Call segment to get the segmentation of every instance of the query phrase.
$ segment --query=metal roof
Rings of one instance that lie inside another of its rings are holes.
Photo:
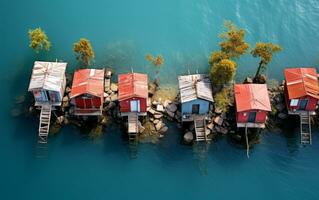
[[[33,90],[34,89],[44,89],[46,90],[57,91],[57,92],[61,91],[65,74],[67,63],[61,62],[51,62],[35,61],[29,86],[29,91]]]
[[[146,74],[134,73],[129,73],[127,74],[120,74],[118,77],[118,96],[120,101],[123,100],[134,97],[148,98],[148,77]]]
[[[287,68],[285,70],[286,86],[287,84],[288,95],[289,99],[291,99],[303,97],[308,95],[314,97],[314,98],[319,99],[319,90],[317,73],[316,68]]]
[[[206,100],[211,102],[215,101],[213,99],[211,82],[207,74],[195,74],[194,75],[190,75],[180,76],[178,78],[180,94],[181,102],[182,103],[188,102],[197,99],[201,99]]]
[[[236,105],[237,112],[239,112],[251,110],[258,110],[271,111],[271,108],[270,101],[266,84],[234,84],[234,89]]]
[[[88,94],[99,97],[104,97],[104,69],[79,69],[81,70],[77,70],[74,74],[72,87],[71,92],[71,98],[84,94]]]

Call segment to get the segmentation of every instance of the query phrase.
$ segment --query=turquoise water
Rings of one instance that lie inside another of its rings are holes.
[[[282,71],[285,66],[318,66],[319,60],[319,2],[315,0],[178,0],[169,0],[65,1],[37,1],[1,0],[0,5],[0,29],[1,47],[0,72],[1,76],[0,149],[0,199],[151,199],[193,199],[197,198],[214,199],[318,199],[319,181],[319,136],[317,130],[313,135],[313,145],[304,147],[298,144],[298,129],[281,133],[272,133],[264,132],[261,136],[261,143],[252,149],[250,159],[247,160],[245,151],[231,143],[226,137],[211,144],[208,156],[208,176],[201,176],[191,147],[180,145],[181,134],[172,124],[166,137],[158,145],[144,144],[139,145],[138,159],[130,160],[126,144],[117,125],[108,126],[102,139],[92,141],[72,126],[66,127],[57,136],[49,138],[47,160],[37,160],[34,156],[38,119],[23,117],[12,117],[10,113],[15,106],[14,101],[15,97],[25,93],[27,89],[33,61],[37,59],[48,60],[63,60],[69,63],[69,72],[76,67],[76,61],[72,51],[72,44],[81,37],[90,38],[96,54],[95,65],[100,66],[112,65],[118,72],[138,71],[149,72],[152,77],[155,71],[144,60],[145,53],[162,54],[165,59],[165,64],[159,74],[162,84],[176,84],[176,76],[182,73],[199,71],[206,72],[209,52],[218,48],[218,39],[224,19],[229,19],[247,30],[247,40],[251,43],[259,41],[270,41],[283,45],[284,51],[275,57],[267,74],[272,78],[282,79]],[[27,30],[41,26],[47,33],[53,44],[51,52],[35,55],[28,47]],[[240,80],[246,74],[253,74],[259,60],[246,56],[240,58],[237,79]]]

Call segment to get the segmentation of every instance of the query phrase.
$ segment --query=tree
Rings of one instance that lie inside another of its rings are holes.
[[[230,93],[230,89],[228,88],[223,88],[221,91],[216,94],[214,98],[215,102],[215,106],[220,109],[224,112],[227,112],[230,104],[231,102]]]
[[[212,66],[216,63],[220,63],[219,62],[224,59],[229,59],[229,57],[225,52],[221,51],[214,51],[213,53],[212,51],[210,58],[209,57],[209,62],[210,66]]]
[[[163,56],[159,55],[155,57],[151,54],[148,53],[145,58],[146,58],[147,61],[152,64],[158,67],[164,64],[164,60]]]
[[[274,53],[276,53],[282,51],[282,49],[279,45],[270,43],[257,42],[255,47],[251,52],[252,56],[255,57],[260,57],[261,59],[259,63],[259,65],[255,75],[255,81],[260,76],[260,72],[265,69],[266,69],[266,67],[271,61]]]
[[[233,61],[229,59],[222,59],[220,62],[216,63],[211,67],[210,74],[213,84],[218,85],[223,85],[229,83],[234,77],[236,70],[236,63]]]
[[[244,38],[245,36],[245,30],[243,29],[238,29],[233,23],[229,21],[225,21],[224,25],[226,29],[226,31],[220,35],[221,39],[223,39],[223,41],[219,44],[221,48],[221,51],[228,55],[230,59],[231,58],[238,58],[242,55],[246,53],[249,48],[249,44],[245,42]]]
[[[77,43],[74,43],[73,50],[76,54],[76,56],[77,60],[82,61],[86,66],[90,65],[90,61],[94,58],[95,55],[91,44],[89,40],[85,38],[81,38]]]
[[[44,31],[39,27],[40,28],[32,29],[34,30],[30,29],[28,32],[30,41],[29,47],[33,49],[37,53],[39,53],[39,51],[44,50],[49,51],[49,50],[51,46],[51,42],[50,42],[48,37]]]

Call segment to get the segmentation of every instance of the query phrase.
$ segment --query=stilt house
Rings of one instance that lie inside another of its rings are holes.
[[[104,69],[81,69],[74,72],[73,82],[71,92],[71,104],[74,105],[74,115],[83,116],[97,116],[102,115],[103,106],[104,100]]]

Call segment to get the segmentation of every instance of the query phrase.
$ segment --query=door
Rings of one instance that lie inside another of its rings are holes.
[[[256,112],[251,112],[249,113],[248,122],[254,123],[256,120]]]
[[[131,112],[140,112],[140,101],[138,100],[131,100],[130,103],[130,108]]]
[[[199,110],[200,106],[199,104],[193,104],[192,107],[192,114],[199,114]]]
[[[300,101],[299,110],[306,110],[307,104],[308,104],[308,100],[307,99],[303,99]]]

